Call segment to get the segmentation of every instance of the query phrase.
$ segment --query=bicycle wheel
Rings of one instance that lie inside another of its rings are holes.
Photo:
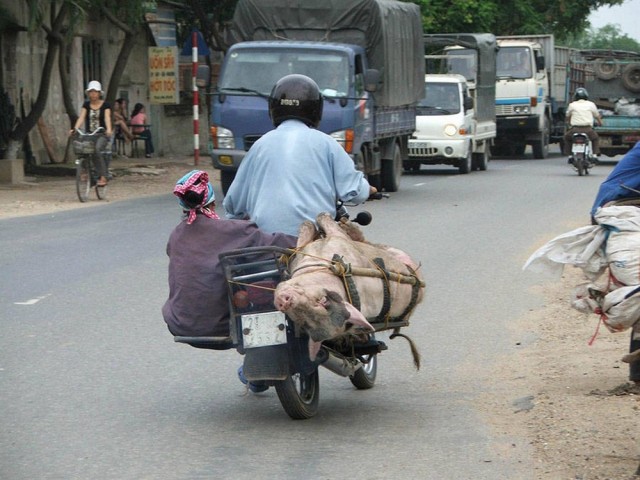
[[[100,200],[105,200],[107,197],[108,185],[100,186],[96,184],[95,188],[97,197]]]
[[[87,202],[91,188],[91,176],[89,160],[83,157],[76,159],[76,190],[80,202]]]

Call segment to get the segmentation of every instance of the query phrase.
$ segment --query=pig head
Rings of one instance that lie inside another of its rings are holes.
[[[415,270],[419,267],[402,251],[381,245],[373,245],[363,241],[355,241],[337,225],[329,214],[323,213],[318,216],[317,223],[324,235],[319,238],[315,225],[306,221],[300,228],[296,255],[288,266],[292,274],[290,279],[279,284],[275,291],[274,305],[309,334],[309,357],[314,360],[323,341],[346,336],[373,332],[374,328],[367,319],[376,318],[382,307],[383,295],[382,281],[378,278],[353,276],[360,303],[360,310],[354,307],[345,288],[342,278],[334,274],[329,268],[334,255],[339,255],[344,262],[356,267],[376,268],[371,259],[382,258],[387,270],[410,274],[409,266]],[[391,307],[389,314],[392,318],[403,313],[411,298],[412,288],[409,284],[391,284]],[[421,288],[418,303],[424,293]]]

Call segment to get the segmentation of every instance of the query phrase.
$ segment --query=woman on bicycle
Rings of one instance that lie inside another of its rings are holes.
[[[111,105],[101,98],[104,93],[100,82],[94,80],[89,82],[88,86],[85,92],[89,99],[83,103],[79,117],[70,133],[73,134],[75,130],[83,127],[85,132],[89,133],[94,131],[101,126],[104,130],[106,134],[97,140],[96,144],[96,152],[104,152],[106,148],[111,142],[112,132]],[[105,186],[107,183],[106,172],[106,163],[103,155],[96,155],[96,167],[98,178],[97,186]]]

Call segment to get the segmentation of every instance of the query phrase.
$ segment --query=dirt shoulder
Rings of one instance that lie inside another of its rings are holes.
[[[571,308],[569,301],[575,286],[582,281],[582,271],[568,267],[561,280],[541,284],[534,293],[546,299],[544,306],[513,322],[510,335],[519,340],[516,354],[498,359],[490,377],[485,380],[493,392],[482,399],[482,409],[486,415],[486,421],[502,434],[527,438],[538,462],[532,478],[548,480],[614,480],[639,479],[638,470],[640,462],[640,389],[628,383],[628,365],[620,361],[629,348],[629,332],[613,334],[601,327],[594,343],[588,346],[598,327],[598,316],[582,314]],[[76,197],[74,177],[29,176],[23,185],[0,185],[0,219],[40,214],[51,214],[70,209],[101,205],[94,194],[88,203],[80,203]],[[109,186],[107,202],[171,193],[177,179],[194,168],[192,159],[171,161],[159,161],[140,164],[128,159],[113,166],[115,177]],[[219,178],[217,172],[207,165],[200,165],[215,183]]]
[[[101,202],[92,191],[88,202],[80,203],[76,193],[75,179],[72,167],[67,167],[68,175],[61,176],[45,175],[27,176],[22,184],[16,185],[0,184],[0,219],[30,215],[49,214],[71,209],[99,206]],[[137,163],[135,159],[127,159],[114,161],[111,169],[114,176],[108,187],[106,203],[133,198],[170,194],[176,181],[185,173],[195,168],[192,157],[186,159],[152,159]],[[199,168],[208,172],[212,181],[218,181],[219,175],[208,160],[200,160]],[[64,168],[58,168],[55,172],[64,174]]]

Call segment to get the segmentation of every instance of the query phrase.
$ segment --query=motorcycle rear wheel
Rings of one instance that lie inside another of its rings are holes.
[[[583,156],[582,155],[578,155],[575,159],[575,163],[577,171],[579,176],[583,176],[585,171],[585,160]]]
[[[275,382],[275,388],[280,401],[286,413],[294,420],[300,420],[312,418],[317,413],[319,400],[319,373],[316,367],[310,374],[306,375],[299,372],[289,376],[284,380]]]
[[[366,363],[351,376],[349,378],[351,382],[357,389],[362,390],[370,389],[374,387],[377,374],[377,355],[366,355],[364,359],[369,361]]]

